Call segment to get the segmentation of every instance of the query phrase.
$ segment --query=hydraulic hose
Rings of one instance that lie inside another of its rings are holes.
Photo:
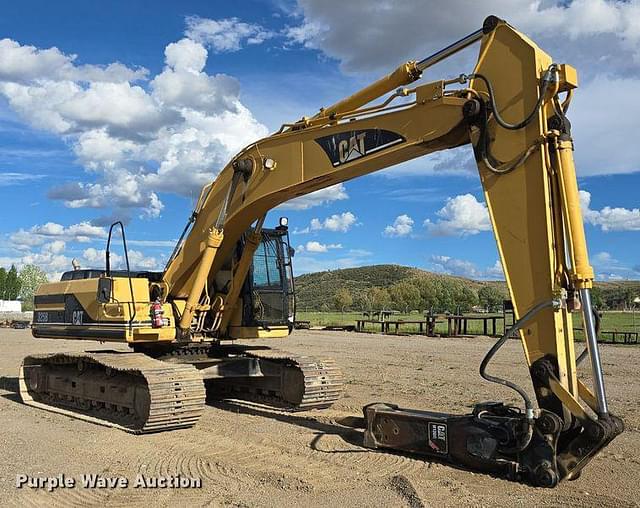
[[[508,130],[516,130],[524,128],[530,123],[541,108],[550,85],[557,80],[557,64],[552,64],[543,75],[541,90],[535,105],[531,112],[520,122],[513,124],[506,121],[501,117],[496,103],[495,94],[491,81],[485,76],[479,73],[468,75],[461,75],[458,79],[459,83],[464,83],[471,79],[479,79],[485,83],[489,99],[489,107],[481,108],[482,122],[480,127],[481,131],[480,138],[475,146],[477,159],[482,161],[488,170],[497,174],[506,174],[524,163],[545,140],[544,135],[537,139],[533,144],[511,161],[505,162],[498,161],[491,155],[490,146],[490,139],[488,133],[489,112],[491,112],[499,125]]]
[[[525,162],[534,151],[544,142],[544,138],[540,138],[533,144],[523,152],[514,160],[509,162],[499,163],[498,166],[494,166],[494,162],[499,162],[491,155],[489,147],[485,146],[481,154],[482,161],[491,172],[498,174],[505,174],[513,170]]]
[[[552,82],[557,81],[557,64],[551,64],[545,73],[542,80],[542,85],[539,96],[535,105],[531,112],[520,122],[513,124],[506,121],[501,117],[496,103],[494,90],[491,82],[487,77],[480,73],[476,73],[466,76],[467,79],[480,79],[486,86],[492,111],[497,123],[502,127],[509,130],[518,130],[528,125],[532,120],[542,105],[549,87]]]
[[[514,390],[521,396],[524,401],[528,426],[527,433],[527,437],[521,445],[510,451],[522,451],[529,443],[533,434],[534,412],[533,403],[525,390],[513,382],[486,373],[486,368],[499,349],[504,345],[508,338],[512,336],[537,313],[546,308],[556,306],[555,300],[549,300],[538,304],[529,310],[526,314],[516,321],[492,347],[486,354],[481,363],[479,371],[482,378],[488,381],[506,386]]]

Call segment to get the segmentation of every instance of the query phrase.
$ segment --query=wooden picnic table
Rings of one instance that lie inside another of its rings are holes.
[[[376,322],[388,320],[392,316],[399,313],[398,311],[384,310],[379,311],[363,311],[363,319],[367,319],[372,322]]]
[[[435,334],[435,328],[437,321],[437,316],[427,316],[422,320],[388,320],[384,321],[367,319],[356,319],[356,331],[364,331],[366,324],[380,325],[380,332],[383,333],[389,334],[392,325],[396,334],[398,334],[402,325],[408,324],[419,325],[419,334],[432,336]]]
[[[468,321],[483,321],[483,335],[488,335],[489,327],[488,325],[491,321],[491,335],[496,336],[497,334],[497,320],[504,319],[503,315],[496,314],[492,315],[475,316],[461,315],[450,315],[446,316],[447,322],[447,335],[451,336],[468,335]]]

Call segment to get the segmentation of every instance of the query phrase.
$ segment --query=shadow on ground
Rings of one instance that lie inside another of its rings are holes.
[[[457,470],[479,472],[457,464],[435,457],[426,457],[422,455],[391,449],[373,449],[364,447],[363,442],[365,422],[363,417],[348,417],[338,418],[333,422],[322,422],[311,416],[292,413],[286,413],[246,401],[231,399],[207,400],[207,405],[223,410],[239,414],[243,414],[271,419],[313,430],[315,434],[309,445],[314,451],[329,454],[342,454],[369,453],[390,455],[404,457],[410,459],[423,461],[427,464],[442,464]],[[318,445],[322,438],[331,435],[338,436],[347,444],[359,447],[359,449],[329,450],[323,449]],[[500,474],[486,471],[479,473],[497,479],[505,479]],[[415,505],[410,502],[411,507]]]
[[[22,400],[19,394],[19,385],[18,378],[14,377],[0,376],[0,390],[4,390],[8,392],[1,395],[4,398],[13,402],[22,403]]]
[[[363,435],[364,419],[356,417],[340,418],[331,423],[320,421],[312,416],[300,415],[293,413],[286,413],[248,402],[231,400],[209,400],[207,404],[217,408],[235,413],[267,418],[313,430],[316,434],[310,444],[311,448],[317,451],[325,453],[346,453],[371,452],[371,449],[353,450],[342,450],[328,451],[318,448],[318,442],[323,436],[330,435],[338,436],[347,443],[354,446],[363,447]]]

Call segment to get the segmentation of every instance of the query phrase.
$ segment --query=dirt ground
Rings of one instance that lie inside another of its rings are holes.
[[[0,505],[41,506],[99,505],[120,506],[369,506],[374,505],[417,506],[638,506],[640,495],[640,388],[638,377],[639,347],[602,346],[602,353],[611,409],[625,419],[627,430],[595,459],[576,482],[564,482],[554,490],[538,489],[405,456],[362,449],[360,431],[338,424],[345,416],[360,416],[363,404],[376,401],[393,402],[406,407],[465,413],[474,401],[514,399],[508,390],[484,382],[477,373],[479,362],[494,340],[485,338],[447,339],[416,337],[397,337],[335,332],[299,331],[274,346],[298,353],[333,356],[342,367],[347,381],[345,397],[329,410],[289,414],[253,405],[228,402],[209,405],[195,428],[161,434],[136,436],[22,405],[17,393],[17,366],[27,353],[97,348],[91,343],[31,339],[30,331],[0,329]],[[179,475],[202,479],[201,489],[136,489],[132,487],[111,489],[59,489],[51,493],[40,489],[15,488],[16,474],[39,476],[65,475],[79,480],[81,475],[95,473],[110,477],[127,477],[132,484],[138,473],[153,476]],[[530,387],[519,342],[510,341],[489,368]]]

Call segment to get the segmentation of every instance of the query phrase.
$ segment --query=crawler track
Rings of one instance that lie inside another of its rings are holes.
[[[138,353],[99,352],[95,353],[59,353],[27,356],[20,367],[19,383],[21,396],[25,404],[76,418],[138,434],[164,431],[190,427],[196,423],[204,409],[205,393],[203,381],[198,371],[191,365],[166,363]]]
[[[294,355],[281,351],[272,349],[246,352],[244,356],[257,358],[263,362],[280,367],[281,371],[279,382],[263,382],[269,378],[227,379],[208,381],[207,386],[213,396],[249,400],[293,411],[299,411],[328,408],[341,397],[344,388],[342,373],[333,359],[319,359],[311,357]]]

